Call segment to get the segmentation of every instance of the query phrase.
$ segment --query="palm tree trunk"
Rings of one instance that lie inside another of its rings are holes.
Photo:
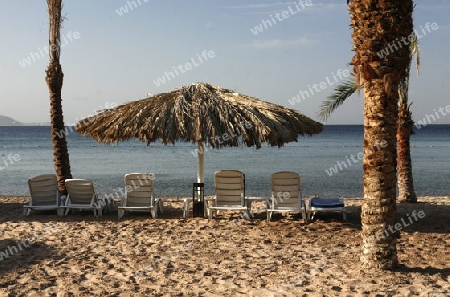
[[[411,60],[405,72],[404,78],[399,85],[399,118],[397,134],[398,148],[397,156],[398,160],[397,170],[398,172],[398,187],[399,191],[398,198],[398,202],[406,202],[417,203],[417,197],[414,190],[411,155],[410,141],[410,137],[413,132],[413,124],[412,115],[409,108],[408,101],[409,80],[412,61],[415,54],[416,58],[416,68],[418,73],[420,66],[420,56],[417,39],[416,35],[414,39],[409,45],[410,53],[410,58]]]
[[[363,242],[362,246],[361,261],[363,267],[392,268],[397,265],[396,232],[389,231],[389,227],[395,226],[396,216],[396,138],[397,102],[393,97],[395,92],[390,95],[384,91],[384,82],[381,78],[364,84],[365,101],[364,108],[364,148],[363,171],[364,199],[361,216]]]
[[[49,65],[46,71],[46,81],[48,86],[50,97],[51,134],[52,138],[55,171],[57,176],[59,190],[62,195],[66,195],[67,191],[65,185],[65,179],[72,178],[68,150],[65,135],[62,131],[65,131],[62,107],[62,100],[61,91],[63,83],[63,72],[59,61],[60,53],[60,36],[61,20],[62,0],[47,0],[50,24],[49,33],[49,52],[50,60]]]
[[[397,165],[398,187],[399,191],[398,196],[398,202],[406,202],[417,203],[417,197],[414,190],[410,143],[410,136],[412,132],[413,123],[408,103],[402,102],[399,107],[399,118],[397,134],[397,144],[398,142],[397,155],[398,160]]]
[[[402,38],[407,38],[413,31],[412,18],[413,4],[412,0],[350,0],[349,7],[355,55],[351,61],[359,84],[363,84],[365,100],[364,105],[364,147],[363,170],[363,188],[364,200],[361,213],[362,229],[362,241],[360,261],[364,268],[393,269],[398,263],[396,244],[397,232],[394,228],[396,217],[396,142],[399,94],[398,87],[410,60],[408,46],[391,46]],[[390,48],[388,55],[379,55],[380,51]]]

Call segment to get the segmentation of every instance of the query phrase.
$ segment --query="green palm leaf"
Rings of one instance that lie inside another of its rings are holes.
[[[322,102],[318,114],[318,118],[322,121],[326,121],[329,116],[340,106],[344,103],[346,99],[350,97],[354,93],[355,93],[357,89],[356,80],[353,78],[349,78],[341,83],[341,84],[335,87],[334,92],[329,95],[326,100]]]

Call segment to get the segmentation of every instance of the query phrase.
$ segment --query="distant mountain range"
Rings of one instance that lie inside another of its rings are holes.
[[[49,122],[45,123],[22,123],[11,118],[6,116],[0,115],[0,126],[49,126],[50,124]]]
[[[11,118],[6,116],[0,115],[0,126],[22,126],[22,123],[18,122]]]

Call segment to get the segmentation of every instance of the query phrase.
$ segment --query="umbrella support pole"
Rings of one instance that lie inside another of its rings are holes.
[[[205,151],[203,142],[199,140],[198,145],[198,152],[197,157],[198,155],[197,174],[197,183],[194,183],[193,194],[193,217],[206,217],[206,208],[204,198],[204,155]]]
[[[204,149],[204,145],[202,141],[199,141],[198,144],[198,155],[197,177],[197,183],[204,183],[204,155],[205,151]]]

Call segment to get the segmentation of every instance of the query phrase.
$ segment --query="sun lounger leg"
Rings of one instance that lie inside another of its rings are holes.
[[[159,209],[161,215],[162,213],[163,215],[163,203],[162,199],[158,199],[157,201],[157,205]]]
[[[120,209],[118,209],[118,218],[119,220],[123,217],[124,213],[124,210]]]
[[[248,208],[246,211],[245,217],[246,216],[245,218],[249,220],[252,220],[253,219],[253,215]]]
[[[215,216],[214,212],[216,212],[212,209],[209,209],[208,214],[209,219],[211,219]]]

